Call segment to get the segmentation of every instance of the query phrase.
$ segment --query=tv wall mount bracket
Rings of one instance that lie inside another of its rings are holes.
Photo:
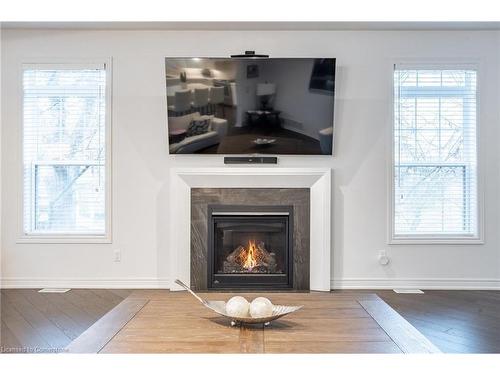
[[[245,53],[243,54],[230,55],[231,58],[240,59],[252,59],[265,58],[269,58],[269,55],[261,54],[256,54],[255,51],[245,51]]]

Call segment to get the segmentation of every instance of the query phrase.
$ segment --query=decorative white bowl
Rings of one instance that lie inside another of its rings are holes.
[[[273,305],[272,315],[268,316],[254,318],[249,315],[244,317],[240,316],[232,316],[227,314],[226,309],[226,301],[208,301],[201,298],[186,285],[179,280],[175,280],[176,283],[184,288],[188,291],[206,307],[220,315],[229,318],[231,321],[231,325],[242,324],[240,323],[254,324],[258,323],[268,325],[272,321],[299,310],[304,306],[301,306]]]

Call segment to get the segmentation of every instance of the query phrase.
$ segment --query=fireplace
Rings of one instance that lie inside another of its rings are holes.
[[[208,205],[208,240],[207,285],[209,289],[284,289],[293,288],[293,206],[252,206],[230,205]]]

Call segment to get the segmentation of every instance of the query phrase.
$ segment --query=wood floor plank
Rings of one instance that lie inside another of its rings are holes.
[[[0,334],[0,353],[4,353],[15,352],[19,351],[22,347],[22,346],[16,337],[8,327],[2,319],[1,323]]]
[[[500,314],[496,314],[497,306],[500,306],[500,291],[453,291],[431,290],[419,295],[405,294],[397,294],[392,291],[377,291],[378,295],[411,323],[442,351],[452,353],[500,353]]]
[[[91,292],[100,298],[110,302],[111,303],[115,305],[119,304],[124,298],[116,294],[111,292],[110,290],[102,289],[92,289]]]
[[[66,293],[40,293],[35,289],[3,289],[0,294],[2,299],[0,315],[2,319],[2,323],[0,335],[1,345],[5,344],[1,338],[2,335],[8,342],[5,352],[52,352],[59,351],[70,342],[81,334],[107,312],[101,309],[99,315],[94,308],[93,315],[86,311],[88,299],[95,299],[102,303],[101,299],[105,299],[110,306],[114,306],[120,297],[120,294],[86,294],[85,300],[71,290]],[[15,345],[15,350],[7,350]],[[27,320],[24,315],[28,316]],[[58,337],[59,341],[55,342]]]
[[[29,352],[42,351],[49,349],[49,345],[32,325],[16,310],[6,297],[2,289],[2,304],[1,309],[2,320],[18,341],[22,346],[24,348]]]
[[[462,328],[484,333],[491,332],[496,332],[500,330],[494,325],[488,324],[484,321],[480,321],[482,316],[472,314],[462,317],[455,317],[446,311],[442,311],[435,307],[432,307],[432,312],[427,311],[419,307],[411,307],[407,305],[395,304],[388,303],[390,304],[400,313],[406,314],[412,317],[417,317],[423,321],[429,322],[435,325],[444,327],[448,330],[455,328]]]
[[[8,303],[13,304],[15,310],[17,310],[20,314],[38,333],[49,346],[51,349],[62,350],[71,340],[51,321],[21,294],[10,290],[4,292]]]
[[[484,345],[489,347],[493,350],[500,353],[500,341],[498,335],[495,331],[473,328],[468,327],[465,322],[459,322],[453,326],[441,324],[439,319],[432,320],[413,313],[406,313],[405,316],[409,322],[422,332],[421,327],[440,335],[444,335],[450,340],[459,340],[465,342],[469,345],[475,346],[479,342]]]
[[[414,327],[393,309],[380,299],[378,300],[369,300],[359,297],[358,301],[365,309],[385,331],[404,353],[440,353],[440,350]]]
[[[48,303],[58,307],[58,309],[71,318],[77,324],[79,328],[80,334],[93,324],[101,315],[97,317],[92,315],[80,306],[72,302],[71,299],[72,292],[70,291],[64,294],[46,293],[40,295],[49,302]]]
[[[496,352],[492,347],[484,344],[484,342],[472,342],[469,340],[456,336],[450,335],[446,333],[438,332],[434,330],[430,329],[425,326],[418,326],[418,330],[437,346],[439,347],[442,345],[448,347],[454,347],[457,352],[462,353],[489,353]]]
[[[106,301],[92,292],[92,290],[86,289],[72,289],[71,293],[72,292],[81,299],[86,306],[99,316],[103,315],[114,307],[116,304],[111,303],[111,301]]]
[[[128,297],[132,292],[131,290],[121,289],[108,289],[109,292],[121,298],[122,300]]]
[[[428,291],[424,294],[418,295],[395,296],[390,293],[379,293],[384,300],[396,307],[408,308],[423,312],[426,310],[430,312],[434,315],[438,315],[442,318],[453,319],[456,321],[467,321],[469,325],[473,325],[479,328],[481,327],[489,329],[493,327],[500,330],[500,321],[498,318],[499,314],[495,313],[488,313],[483,310],[477,308],[477,306],[469,301],[457,296],[456,291],[449,291],[452,296],[446,297],[440,297],[433,291]],[[457,299],[451,303],[446,300],[452,298],[453,295]]]
[[[25,289],[18,292],[41,313],[56,326],[60,329],[60,330],[70,341],[73,340],[81,334],[81,329],[79,325],[57,307],[57,305],[49,303],[43,296],[44,295],[35,290],[31,290]]]
[[[148,303],[149,299],[127,298],[110,311],[75,340],[65,348],[68,353],[98,353],[127,322],[131,319]]]
[[[104,315],[103,309],[96,308],[94,303],[89,303],[79,295],[77,294],[76,290],[72,289],[71,291],[64,294],[63,297],[69,303],[73,305],[78,309],[84,312],[90,317],[90,320],[94,322]]]

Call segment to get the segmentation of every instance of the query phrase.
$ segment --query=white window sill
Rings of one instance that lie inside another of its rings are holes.
[[[17,239],[15,243],[22,244],[108,244],[112,243],[111,237],[107,235],[41,235],[26,235]]]
[[[389,240],[389,245],[395,245],[404,244],[413,245],[411,244],[420,245],[461,245],[476,244],[480,245],[484,244],[484,239],[477,237],[396,237]]]

